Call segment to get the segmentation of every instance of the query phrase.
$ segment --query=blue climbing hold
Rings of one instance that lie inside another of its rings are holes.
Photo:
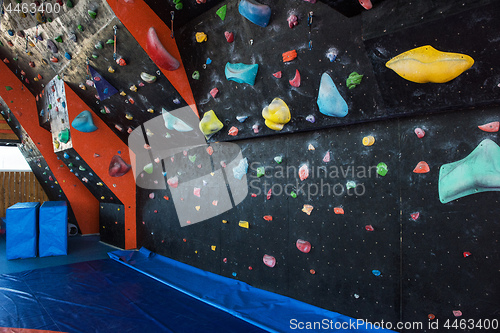
[[[340,94],[334,83],[332,79],[327,73],[323,73],[321,78],[319,91],[318,95],[317,104],[321,113],[328,116],[337,117],[345,117],[348,113],[348,108],[347,104],[343,98]]]
[[[73,59],[72,58],[72,57],[67,51],[65,54],[65,58],[69,60]]]
[[[241,63],[237,63],[233,64],[228,62],[225,67],[225,75],[227,80],[231,80],[240,83],[246,83],[254,86],[258,68],[258,64],[254,64],[250,65]]]
[[[64,156],[65,159],[69,159],[70,157],[70,155],[69,154],[65,152],[63,156]]]
[[[381,274],[382,273],[378,270],[372,270],[372,274],[376,276],[380,276]]]
[[[269,23],[271,15],[271,8],[268,6],[257,2],[252,0],[241,0],[238,9],[240,14],[251,22],[262,27],[266,27]]]
[[[74,129],[79,131],[82,132],[88,133],[96,131],[98,129],[95,125],[93,121],[92,115],[89,111],[85,110],[80,113],[73,121],[71,125]]]
[[[212,60],[209,58],[207,58],[206,63],[208,65],[212,63]]]

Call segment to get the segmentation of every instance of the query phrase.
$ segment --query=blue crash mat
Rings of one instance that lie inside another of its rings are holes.
[[[202,270],[154,253],[142,247],[139,251],[114,251],[109,253],[110,257],[159,281],[216,308],[220,309],[229,313],[269,332],[294,332],[311,327],[309,331],[320,332],[379,332],[383,329],[378,329],[359,320],[307,304],[297,300],[253,287],[243,282],[228,278]],[[240,330],[234,332],[245,332]]]
[[[15,259],[36,257],[37,253],[38,212],[40,204],[37,202],[21,202],[9,207],[6,211],[6,256],[8,260]]]
[[[39,212],[39,255],[41,257],[63,255],[67,254],[68,217],[67,203],[63,201],[50,201],[42,203]]]
[[[249,332],[256,333],[264,331],[225,312],[200,301],[111,259],[106,259],[40,269],[13,274],[0,274],[0,327],[9,327],[82,333],[97,332],[112,333],[121,332],[155,332],[203,333],[218,332]]]

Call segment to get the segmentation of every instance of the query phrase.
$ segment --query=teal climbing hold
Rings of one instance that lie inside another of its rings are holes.
[[[243,158],[238,164],[237,166],[233,168],[233,174],[235,178],[241,180],[246,174],[248,170],[248,160],[247,158]]]
[[[348,113],[348,108],[347,104],[343,98],[340,94],[331,77],[327,73],[323,73],[321,78],[319,91],[318,95],[317,104],[321,113],[328,116],[337,117],[345,117]]]
[[[167,111],[164,109],[162,109],[162,114],[166,128],[170,130],[175,130],[181,132],[188,132],[193,130],[194,129],[180,119],[172,115]]]
[[[438,186],[439,198],[442,203],[446,203],[465,196],[481,192],[490,191],[500,191],[500,148],[493,140],[485,139],[464,159],[454,162],[442,165],[440,169]]]
[[[228,62],[225,67],[225,75],[227,80],[231,80],[240,83],[246,83],[254,86],[259,64],[255,64],[231,63]]]
[[[88,133],[96,131],[98,129],[94,124],[91,112],[90,112],[86,110],[80,113],[73,121],[71,125],[74,129],[79,131],[81,132]]]
[[[63,142],[64,143],[68,143],[70,139],[70,133],[68,128],[61,130],[58,135],[59,141]]]

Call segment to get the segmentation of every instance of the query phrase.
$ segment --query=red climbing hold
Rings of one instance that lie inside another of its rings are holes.
[[[310,242],[300,239],[299,238],[296,242],[296,246],[298,250],[304,253],[309,253],[311,249],[311,245]]]
[[[272,221],[273,219],[274,218],[270,215],[266,215],[262,218],[264,218],[264,220],[268,221]]]
[[[290,85],[294,87],[300,87],[301,81],[300,73],[299,72],[297,68],[295,76],[292,80],[289,80]]]
[[[418,138],[420,138],[420,139],[424,137],[425,136],[425,132],[424,130],[420,128],[416,128],[414,131]]]
[[[500,127],[500,122],[498,121],[494,122],[491,122],[477,127],[480,129],[486,132],[498,132]]]
[[[7,64],[11,62],[6,58],[2,61]]]
[[[371,225],[366,225],[365,228],[367,231],[374,231],[375,230],[373,226]]]
[[[314,275],[315,273],[316,275],[316,271],[313,269],[311,269],[310,272],[310,274]]]
[[[171,178],[170,177],[167,181],[167,184],[173,188],[177,188],[178,184],[178,177],[176,176]]]
[[[239,130],[238,129],[237,127],[233,126],[229,129],[228,134],[228,135],[235,136],[237,135]]]
[[[116,155],[112,157],[108,170],[109,175],[112,177],[120,177],[124,175],[131,169],[131,165],[127,164],[119,155]]]
[[[344,214],[344,211],[342,207],[335,207],[334,209],[334,213],[337,214]]]
[[[257,194],[253,193],[252,192],[251,197],[257,197]]]
[[[211,94],[213,98],[215,98],[219,91],[217,88],[213,88],[210,92],[210,94]]]
[[[275,266],[276,262],[276,261],[275,257],[271,256],[266,254],[266,255],[263,256],[263,261],[266,266],[271,267],[271,268]]]
[[[463,252],[463,256],[466,257],[470,256],[473,254],[470,252]]]
[[[126,61],[122,58],[121,57],[117,59],[116,62],[117,64],[121,66],[125,66],[127,65]]]
[[[249,266],[248,269],[251,270],[253,269],[252,266]]]
[[[431,320],[435,319],[435,315],[433,314],[428,314],[428,319]]]
[[[281,78],[282,76],[282,71],[279,71],[273,74],[273,76],[277,78]]]
[[[416,173],[428,173],[430,171],[430,167],[429,166],[425,161],[422,161],[417,164],[418,165],[414,168],[413,172]]]
[[[195,187],[193,191],[193,194],[198,197],[202,196],[201,195],[201,190],[202,189],[198,188]]]
[[[269,200],[270,200],[272,193],[272,189],[269,189],[269,190],[266,197],[268,201]]]
[[[207,153],[210,155],[212,155],[214,151],[213,148],[214,147],[208,146],[210,147],[206,148]]]
[[[419,217],[420,213],[418,212],[414,212],[416,213],[411,213],[410,215],[413,220],[416,221]]]
[[[232,32],[225,31],[225,33],[224,34],[226,39],[228,43],[232,43],[234,40],[234,33]]]
[[[148,32],[147,35],[146,51],[155,64],[160,67],[166,70],[172,71],[178,69],[180,65],[179,61],[172,56],[165,48],[160,41],[154,27],[151,27]]]
[[[227,263],[228,259],[227,258],[223,258],[223,262],[226,263]]]
[[[372,9],[372,5],[371,0],[359,0],[360,5],[367,10],[368,10]]]

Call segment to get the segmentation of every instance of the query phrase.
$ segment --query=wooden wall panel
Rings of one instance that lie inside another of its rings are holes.
[[[49,199],[35,176],[32,172],[0,172],[0,217],[5,217],[6,209],[18,202],[40,202],[41,204]]]

